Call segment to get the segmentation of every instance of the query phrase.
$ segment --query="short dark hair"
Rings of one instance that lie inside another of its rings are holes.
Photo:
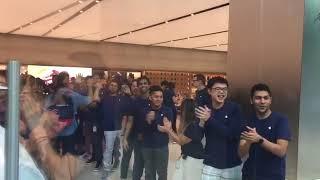
[[[56,91],[60,89],[60,88],[64,88],[65,86],[63,83],[64,79],[67,77],[69,77],[69,74],[67,72],[63,71],[64,72],[60,72],[57,76],[57,80],[56,83],[57,81],[56,87]]]
[[[228,88],[229,84],[227,80],[228,79],[222,78],[224,77],[216,76],[218,77],[214,77],[209,80],[207,86],[208,89],[212,88],[214,84],[218,83],[225,84],[226,84]]]
[[[160,84],[162,86],[168,87],[169,82],[167,80],[163,80]]]
[[[150,94],[153,94],[154,92],[161,91],[163,94],[163,91],[161,87],[157,85],[152,85],[154,86],[150,86],[149,91]]]
[[[176,89],[175,88],[175,83],[173,82],[168,82],[168,86],[167,87],[172,90]]]
[[[134,79],[134,74],[133,73],[129,73],[128,77],[129,77],[133,79]]]
[[[206,79],[204,75],[202,74],[197,74],[193,76],[198,80],[196,81],[201,81],[205,86],[206,82]]]
[[[115,79],[111,79],[111,80],[108,86],[112,83],[116,83],[118,86],[118,90],[117,88],[118,92],[121,88],[121,85],[119,81]]]
[[[143,81],[143,79],[147,81],[150,86],[151,82],[150,79],[146,76],[141,76],[138,80],[138,85],[142,79]]]
[[[261,83],[257,83],[259,84],[255,84],[251,89],[251,90],[250,94],[252,99],[256,91],[264,91],[268,92],[271,97],[272,95],[271,91],[268,85]]]

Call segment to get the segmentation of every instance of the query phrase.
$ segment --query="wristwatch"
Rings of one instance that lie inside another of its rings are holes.
[[[257,144],[261,145],[264,141],[263,137],[262,139],[261,137],[257,143]]]

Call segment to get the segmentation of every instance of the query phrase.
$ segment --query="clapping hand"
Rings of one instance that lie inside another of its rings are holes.
[[[259,141],[262,137],[257,133],[256,128],[252,128],[248,126],[246,127],[247,129],[247,131],[242,132],[241,135],[241,139],[245,139],[247,141],[251,143],[255,143],[259,142]]]
[[[167,117],[164,117],[163,120],[163,126],[159,125],[158,124],[158,129],[160,132],[167,133],[171,131],[172,129],[172,124],[170,120],[169,121]]]
[[[155,111],[150,111],[146,116],[146,120],[148,124],[152,124],[152,123],[155,119]]]
[[[196,108],[195,109],[195,113],[197,118],[198,118],[202,121],[204,122],[208,121],[211,115],[211,109],[210,109],[206,106],[202,107],[200,106]]]

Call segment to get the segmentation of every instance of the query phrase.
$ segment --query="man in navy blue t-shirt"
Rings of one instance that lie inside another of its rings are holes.
[[[143,128],[142,132],[143,136],[143,150],[142,148],[144,162],[145,166],[145,180],[155,180],[158,174],[158,180],[167,180],[167,171],[169,154],[168,145],[169,141],[169,137],[167,133],[158,130],[158,125],[164,126],[165,123],[169,123],[172,121],[173,117],[172,109],[167,107],[163,106],[163,91],[160,86],[151,86],[149,90],[150,94],[149,98],[150,102],[150,106],[145,109],[144,112],[145,121],[143,123]]]
[[[127,139],[132,138],[133,142],[134,156],[134,161],[132,177],[133,180],[140,180],[143,174],[144,164],[144,162],[142,154],[142,144],[143,136],[142,138],[143,123],[145,120],[144,113],[143,113],[146,108],[150,106],[149,97],[149,93],[150,81],[148,77],[144,76],[142,76],[137,80],[138,84],[137,83],[139,90],[139,96],[135,97],[131,105],[131,115],[129,115],[124,134],[123,143],[124,150],[127,151],[129,148],[129,143]],[[125,176],[121,177],[124,178]]]
[[[238,154],[238,149],[243,122],[243,118],[239,104],[226,100],[228,93],[228,81],[221,77],[214,77],[208,81],[207,86],[208,91],[211,98],[210,103],[204,106],[198,106],[196,109],[196,116],[201,120],[205,121],[205,132],[206,140],[204,164],[202,175],[202,180],[214,180],[227,179],[236,180],[241,179],[241,160]]]
[[[112,80],[108,87],[109,92],[101,98],[101,102],[99,106],[99,111],[100,117],[102,121],[102,130],[103,128],[106,144],[106,149],[103,156],[103,163],[106,170],[111,170],[112,166],[112,157],[114,146],[115,141],[117,137],[120,137],[123,116],[126,116],[128,112],[127,107],[128,102],[121,96],[119,94],[119,82]]]
[[[288,143],[291,137],[288,123],[288,119],[281,114],[280,113],[272,112],[270,108],[272,101],[271,91],[267,85],[263,84],[255,84],[251,90],[251,105],[252,103],[255,111],[255,115],[251,118],[246,129],[242,134],[239,149],[239,153],[242,157],[250,155],[244,164],[242,172],[243,180],[284,180],[285,178],[286,161],[285,159],[287,151]]]

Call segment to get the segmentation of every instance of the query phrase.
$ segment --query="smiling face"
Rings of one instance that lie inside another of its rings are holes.
[[[215,83],[209,90],[208,88],[208,92],[210,95],[213,103],[218,104],[222,104],[224,103],[226,98],[227,98],[228,92],[228,88],[227,84],[221,83]]]
[[[262,116],[266,115],[270,110],[270,107],[272,102],[272,98],[268,92],[266,91],[255,91],[252,98],[251,99],[251,103],[252,103],[257,114],[261,115]]]
[[[162,106],[163,100],[163,95],[162,91],[156,91],[152,93],[151,93],[149,97],[149,98],[151,102],[154,107],[159,108]]]
[[[134,96],[138,96],[139,94],[138,82],[137,81],[133,81],[131,85],[131,91]]]
[[[149,80],[143,79],[142,78],[139,82],[138,87],[139,85],[140,93],[142,94],[146,94],[149,90],[150,85],[148,81]]]
[[[113,95],[118,93],[119,85],[119,84],[115,82],[111,82],[109,85],[109,91],[111,92],[109,93]]]

